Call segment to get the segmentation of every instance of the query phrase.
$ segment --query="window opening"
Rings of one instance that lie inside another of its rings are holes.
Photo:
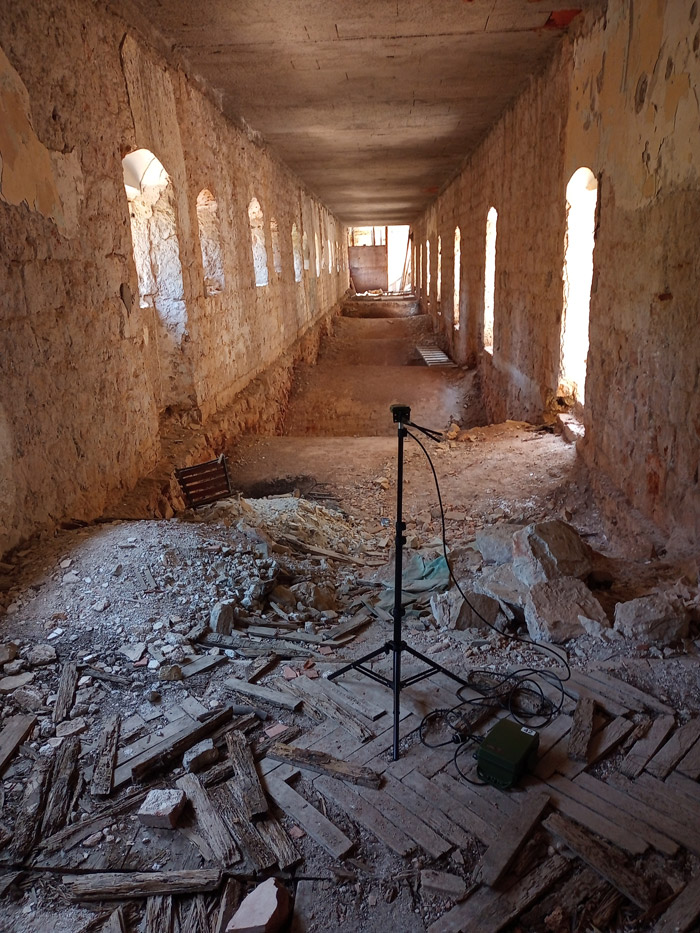
[[[310,267],[310,250],[306,231],[304,230],[302,239],[303,261],[303,267],[305,271],[309,271]]]
[[[442,260],[441,237],[438,235],[437,256],[437,271],[436,294],[436,299],[439,307],[441,300],[442,268]],[[438,314],[440,312],[438,306]]]
[[[294,268],[294,276],[296,282],[300,282],[302,278],[303,261],[302,256],[302,247],[301,240],[296,223],[293,223],[291,234]]]
[[[196,207],[205,286],[205,294],[209,297],[217,294],[223,291],[225,283],[217,202],[211,191],[204,188],[197,197]]]
[[[271,238],[273,258],[273,265],[276,275],[281,277],[282,269],[282,264],[279,234],[278,224],[275,218],[271,218],[270,225]]]
[[[316,232],[314,236],[315,254],[316,278],[320,277],[321,267],[321,254],[320,249],[319,236]]]
[[[459,226],[456,226],[454,236],[454,281],[453,304],[453,325],[455,330],[459,330],[460,326],[460,301],[461,279],[461,232]]]
[[[426,294],[429,299],[430,296],[431,273],[430,266],[430,242],[428,239],[426,242]]]
[[[496,263],[497,213],[495,207],[491,207],[488,212],[486,225],[485,248],[484,312],[483,325],[483,340],[484,348],[489,354],[493,355],[494,329],[494,310]]]
[[[585,386],[589,340],[589,321],[598,189],[597,179],[589,168],[581,167],[573,174],[566,188],[566,215],[565,256],[563,270],[563,309],[561,333],[561,355],[558,393],[583,405],[585,397]]]
[[[248,205],[248,212],[251,235],[252,252],[256,286],[260,287],[268,285],[269,277],[267,261],[267,253],[265,241],[264,218],[262,210],[257,198],[253,197]]]

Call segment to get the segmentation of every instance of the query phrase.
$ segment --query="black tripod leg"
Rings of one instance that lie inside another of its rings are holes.
[[[431,668],[434,673],[440,672],[444,674],[454,681],[464,686],[471,686],[467,681],[440,665],[430,658],[414,649],[405,643],[402,650],[422,661]]]
[[[348,664],[328,675],[328,680],[332,680],[345,673],[353,669],[358,670],[360,666],[373,659],[383,654],[385,655],[391,650],[389,645],[387,644]]]

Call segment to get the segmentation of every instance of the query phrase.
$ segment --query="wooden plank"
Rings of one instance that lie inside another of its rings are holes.
[[[674,715],[673,708],[659,700],[651,693],[641,690],[626,682],[594,666],[587,672],[590,678],[597,681],[603,685],[612,687],[620,693],[628,704],[635,700],[641,709],[646,709],[667,715]],[[635,709],[631,705],[629,709]]]
[[[605,843],[596,840],[576,824],[557,813],[550,815],[542,824],[547,830],[560,839],[580,858],[628,899],[645,911],[651,906],[652,900],[648,884],[645,879],[631,869],[620,851]]]
[[[603,695],[595,685],[592,689],[583,675],[580,675],[578,671],[572,671],[571,678],[565,682],[564,687],[566,693],[572,696],[576,699],[584,698],[588,698],[594,701],[604,710],[612,716],[622,716],[629,712],[628,707],[623,704]]]
[[[185,792],[195,814],[197,829],[205,839],[216,859],[225,869],[240,861],[242,856],[228,827],[214,807],[207,792],[196,775],[192,774],[185,774],[176,781],[176,785]]]
[[[586,768],[595,764],[607,756],[634,728],[634,723],[621,716],[619,716],[592,736],[588,749],[588,760],[586,764],[569,760],[563,763],[558,769],[561,774],[572,779]]]
[[[191,747],[231,719],[233,715],[230,706],[213,714],[206,722],[191,721],[187,716],[188,724],[174,735],[167,738],[126,762],[114,771],[113,788],[117,789],[131,780],[139,781],[152,772],[164,767],[175,760]]]
[[[38,721],[34,714],[17,714],[10,717],[0,733],[0,776],[4,772],[7,766],[16,753],[19,747],[31,732]]]
[[[700,738],[691,747],[676,766],[676,771],[685,776],[693,780],[697,780],[700,775]]]
[[[397,854],[403,856],[410,854],[416,849],[416,843],[386,818],[382,811],[377,809],[360,795],[355,789],[345,784],[341,784],[332,778],[320,777],[315,782],[315,787],[328,799],[345,811],[350,818],[357,822]]]
[[[121,906],[111,913],[106,923],[100,933],[128,933],[127,922]]]
[[[293,842],[284,828],[275,817],[269,816],[257,822],[255,827],[265,843],[273,853],[280,868],[286,870],[302,859]]]
[[[143,872],[108,872],[77,875],[64,875],[62,881],[70,898],[76,901],[88,901],[136,899],[160,895],[189,894],[216,890],[221,882],[221,874],[220,870],[198,869],[196,870],[182,870]]]
[[[294,711],[299,709],[302,704],[302,700],[297,697],[291,697],[288,693],[275,690],[237,678],[229,678],[224,681],[224,686],[228,689],[246,696],[250,696],[276,706]]]
[[[611,774],[608,778],[608,783],[621,792],[619,806],[655,828],[663,834],[696,854],[700,854],[700,838],[695,828],[686,821],[682,810],[669,814],[666,808],[662,808],[656,798],[656,794],[619,774]]]
[[[378,788],[381,781],[380,775],[369,769],[339,760],[324,752],[317,750],[304,749],[280,743],[274,743],[267,753],[268,758],[298,766],[307,770],[326,775],[354,784]]]
[[[80,777],[80,772],[78,764],[80,752],[80,740],[74,736],[64,740],[55,756],[51,779],[51,784],[42,825],[42,835],[50,836],[64,827]]]
[[[328,819],[285,782],[274,777],[274,773],[269,775],[266,781],[268,792],[276,804],[304,829],[311,838],[334,858],[341,858],[353,848],[353,842]]]
[[[452,796],[417,771],[412,771],[402,779],[401,784],[410,788],[431,804],[431,824],[435,820],[435,829],[456,845],[462,848],[472,845],[470,834],[482,838],[481,833],[488,831],[484,824],[473,814],[457,803]],[[481,823],[480,832],[475,832],[472,827],[475,822]],[[436,809],[445,819],[434,817]]]
[[[116,763],[118,767],[136,759],[143,753],[162,743],[167,739],[179,733],[189,724],[193,725],[198,721],[193,717],[185,714],[181,709],[177,708],[174,715],[170,713],[168,722],[155,725],[151,732],[130,744],[118,749]]]
[[[157,895],[147,898],[144,933],[174,933],[175,929],[176,918],[172,895]]]
[[[696,875],[677,895],[671,904],[658,920],[653,929],[653,933],[686,933],[700,916],[700,875]]]
[[[513,921],[524,911],[544,894],[564,875],[570,870],[569,861],[558,855],[554,855],[545,862],[536,866],[532,871],[516,882],[508,892],[504,894],[487,887],[480,888],[467,900],[456,905],[428,928],[428,933],[461,933],[465,931],[483,933],[497,933]]]
[[[361,787],[356,791],[363,799],[377,810],[400,831],[409,837],[433,858],[438,858],[451,848],[451,844],[441,837],[418,816],[411,812],[398,798],[400,793],[393,797],[386,794],[384,789],[378,790]]]
[[[669,774],[664,783],[675,791],[688,797],[695,802],[700,803],[700,784],[684,775],[680,774],[675,770]]]
[[[197,658],[193,661],[182,666],[182,673],[184,678],[187,679],[198,674],[205,672],[228,660],[225,655],[204,655]]]
[[[477,867],[474,878],[491,887],[495,886],[510,867],[521,848],[534,831],[550,801],[549,794],[534,792],[527,795],[524,805],[519,810],[514,818],[504,823],[499,833],[483,855],[480,863]]]
[[[624,690],[625,684],[621,681],[614,682],[614,678],[606,677],[602,679],[590,675],[588,671],[584,672],[576,670],[573,677],[574,681],[589,690],[594,697],[599,696],[603,702],[606,699],[617,704],[625,710],[643,713],[648,706],[635,696],[633,690]],[[604,702],[598,704],[603,706]]]
[[[215,918],[213,929],[213,933],[225,933],[225,930],[238,907],[242,899],[242,891],[240,883],[233,879],[227,879],[225,883],[224,888]]]
[[[276,667],[280,660],[279,656],[273,652],[268,655],[262,656],[253,662],[246,673],[246,680],[250,683],[255,683],[261,678],[272,671]]]
[[[355,711],[350,704],[340,696],[340,691],[336,690],[331,693],[327,685],[303,677],[287,683],[286,688],[295,695],[302,698],[305,708],[314,710],[320,716],[333,719],[355,735],[363,742],[368,741],[376,736],[376,730],[372,726],[371,722]]]
[[[265,870],[275,864],[275,856],[263,840],[250,820],[237,789],[236,782],[230,781],[224,785],[213,789],[210,794],[212,803],[245,855],[253,864],[257,870]]]
[[[61,722],[68,716],[73,704],[74,697],[78,679],[78,667],[76,662],[72,661],[64,663],[61,672],[56,700],[53,715],[53,721],[56,725]]]
[[[677,729],[670,738],[646,764],[645,770],[654,776],[661,779],[665,778],[692,746],[700,737],[700,717],[696,717]]]
[[[92,796],[108,796],[111,792],[120,731],[121,717],[117,714],[108,718],[99,738],[96,759],[90,789]]]
[[[198,895],[191,900],[189,913],[185,913],[184,904],[180,905],[180,927],[181,933],[211,933],[211,926],[208,915],[205,900],[203,895]]]
[[[593,716],[595,701],[589,697],[581,697],[577,702],[573,717],[573,721],[568,742],[568,757],[573,760],[587,762],[587,752],[593,729]]]
[[[12,852],[15,859],[21,861],[28,855],[35,845],[45,805],[48,790],[49,780],[54,764],[53,756],[40,756],[35,762],[24,790],[22,800],[17,813],[12,843]]]
[[[649,761],[653,757],[674,727],[675,723],[674,715],[658,717],[651,725],[647,733],[634,744],[620,765],[620,772],[630,778],[637,777]]]
[[[387,794],[403,808],[409,812],[419,822],[407,824],[403,827],[409,835],[412,835],[433,858],[439,858],[453,848],[450,838],[450,833],[445,831],[447,821],[443,814],[427,800],[408,786],[392,777],[387,777],[380,793]],[[413,826],[418,824],[423,842],[413,832]],[[419,824],[423,824],[431,831],[427,835]]]
[[[697,826],[700,822],[700,803],[675,790],[671,783],[661,781],[647,773],[642,773],[633,784],[637,788],[643,788],[650,793],[659,795],[662,799],[658,806],[675,818],[682,814],[684,819],[695,821]]]
[[[548,786],[553,790],[557,808],[589,829],[633,855],[641,854],[648,849],[648,841],[642,830],[642,824],[614,805],[605,801],[598,795],[594,794],[582,785],[555,774],[548,782]],[[582,811],[574,811],[561,799],[562,795],[591,812],[591,816],[584,815]]]
[[[225,738],[228,756],[233,766],[233,773],[244,807],[249,818],[253,819],[267,813],[268,807],[267,801],[256,770],[252,754],[245,736],[240,731],[232,731],[227,733]]]
[[[584,772],[574,780],[573,784],[600,799],[598,803],[590,802],[589,807],[623,826],[627,827],[646,840],[659,851],[669,856],[676,855],[679,845],[672,838],[655,828],[656,810],[649,811],[641,804],[618,789]]]
[[[361,745],[356,749],[348,754],[344,755],[346,761],[360,765],[367,764],[375,770],[385,770],[378,767],[380,759],[386,759],[384,764],[388,763],[388,758],[393,742],[393,716],[385,730],[377,735],[375,739]],[[401,741],[419,728],[421,720],[413,713],[403,712],[399,727],[399,734]]]

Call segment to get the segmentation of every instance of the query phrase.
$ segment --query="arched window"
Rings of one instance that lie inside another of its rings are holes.
[[[296,282],[300,282],[302,278],[303,261],[302,254],[302,243],[296,223],[293,223],[291,234],[294,268],[294,276]]]
[[[566,188],[566,205],[567,217],[563,274],[563,309],[561,331],[561,360],[558,393],[584,404],[585,386],[589,340],[589,318],[598,188],[597,180],[589,168],[581,167],[573,174]]]
[[[303,267],[305,271],[310,271],[310,251],[308,239],[306,231],[304,230],[302,240],[303,262]]]
[[[431,273],[430,266],[430,241],[426,239],[426,294],[429,299],[430,296]]]
[[[265,243],[264,218],[262,210],[257,198],[253,197],[248,205],[248,212],[251,235],[252,252],[256,286],[267,286],[269,279],[267,260],[267,252]]]
[[[487,213],[485,244],[484,310],[483,325],[483,342],[484,348],[488,353],[493,354],[494,336],[494,309],[496,264],[497,210],[492,206]]]
[[[455,330],[459,330],[460,324],[460,305],[461,283],[461,232],[459,226],[456,226],[454,236],[454,280],[453,303],[453,325]]]
[[[280,276],[282,272],[282,264],[278,225],[276,219],[271,218],[270,225],[273,259],[273,265],[276,275]]]
[[[124,183],[129,204],[134,258],[137,272],[141,308],[154,307],[163,321],[175,331],[183,332],[186,324],[183,281],[177,230],[175,197],[171,180],[164,167],[153,153],[145,149],[138,149],[123,158]]]
[[[439,306],[441,299],[442,266],[441,237],[438,235],[437,258],[437,272],[436,295],[436,299]]]
[[[205,283],[205,292],[207,296],[216,295],[223,290],[225,283],[221,245],[217,202],[210,190],[204,189],[198,194],[196,206]]]

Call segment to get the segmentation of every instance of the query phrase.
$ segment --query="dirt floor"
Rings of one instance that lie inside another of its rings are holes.
[[[589,766],[591,781],[614,775],[665,709],[683,729],[700,713],[697,561],[665,559],[660,541],[647,561],[630,560],[639,543],[605,529],[574,448],[549,424],[484,425],[474,372],[418,366],[414,346],[432,339],[427,321],[410,306],[383,320],[355,305],[351,317],[338,319],[317,367],[301,371],[282,437],[242,437],[228,451],[235,498],[164,521],[116,521],[68,531],[13,553],[0,567],[0,728],[17,716],[35,717],[35,723],[4,765],[0,790],[0,932],[117,930],[114,901],[90,904],[70,896],[75,877],[90,872],[198,869],[221,865],[191,822],[176,830],[144,828],[132,809],[109,809],[131,791],[128,779],[105,800],[89,792],[103,726],[112,714],[121,716],[120,763],[177,724],[196,725],[233,702],[261,709],[264,720],[238,710],[234,724],[252,746],[270,787],[289,786],[328,822],[315,831],[301,810],[272,808],[267,821],[280,825],[297,856],[263,868],[247,848],[240,824],[230,824],[242,857],[223,863],[239,881],[239,897],[272,872],[297,896],[296,931],[461,930],[455,911],[497,894],[474,883],[490,837],[466,830],[402,847],[394,837],[400,825],[385,797],[390,824],[378,836],[360,815],[372,792],[354,810],[323,781],[358,790],[303,769],[293,775],[266,755],[275,732],[299,748],[316,748],[345,761],[365,761],[408,796],[426,778],[472,796],[473,813],[484,807],[511,823],[527,795],[484,799],[461,780],[453,762],[452,726],[434,725],[448,747],[434,751],[421,744],[417,725],[431,709],[459,704],[455,682],[443,674],[405,690],[402,759],[389,761],[391,693],[356,672],[333,682],[350,706],[359,704],[375,738],[364,746],[339,720],[316,715],[312,695],[295,711],[237,693],[226,681],[252,679],[271,689],[305,693],[340,666],[386,644],[389,635],[396,495],[397,437],[388,408],[394,401],[412,405],[414,421],[447,434],[441,444],[416,433],[432,461],[442,497],[442,511],[428,457],[412,437],[406,439],[404,489],[407,567],[417,585],[408,602],[404,633],[411,646],[461,678],[499,676],[524,667],[563,672],[559,654],[541,655],[528,644],[527,605],[512,590],[510,540],[521,527],[559,519],[572,527],[591,563],[585,579],[605,615],[560,642],[574,672],[616,677],[649,697],[649,707],[598,698],[595,738],[620,728],[620,738]],[[621,893],[618,877],[604,877],[573,858],[560,839],[535,829],[511,871],[512,881],[554,859],[561,879],[511,917],[484,900],[484,923],[469,930],[652,930],[673,892],[697,874],[698,845],[674,842],[628,860],[646,894],[635,903]],[[37,804],[26,790],[42,759],[57,760],[74,734],[80,738],[61,822],[87,829],[47,846],[61,827],[40,822],[59,805],[44,797],[28,847],[17,852],[22,815]],[[613,626],[617,605],[659,593],[672,600],[685,624],[675,633],[660,630],[632,639]],[[207,893],[169,901],[182,930],[224,930],[218,896]],[[432,592],[429,573],[442,573],[442,515],[452,572],[484,612],[494,610],[492,629],[464,610],[449,579]],[[124,902],[124,929],[164,930],[137,899]],[[144,788],[173,782],[183,774],[180,756],[144,778]],[[234,627],[220,638],[207,632],[222,603],[233,607]],[[70,677],[72,663],[76,679],[65,714],[57,714],[60,681]],[[341,858],[330,855],[332,826],[352,845]],[[585,692],[579,679],[561,711],[569,717]],[[567,772],[544,778],[554,798]],[[222,768],[226,726],[214,735]],[[270,658],[270,671],[254,677],[259,658]],[[700,804],[692,797],[689,820],[695,827]],[[389,659],[382,655],[373,669],[389,674]],[[200,673],[189,665],[209,659],[214,666]],[[542,746],[556,723],[543,724]],[[420,821],[405,833],[427,832]],[[461,767],[474,775],[469,754]]]

